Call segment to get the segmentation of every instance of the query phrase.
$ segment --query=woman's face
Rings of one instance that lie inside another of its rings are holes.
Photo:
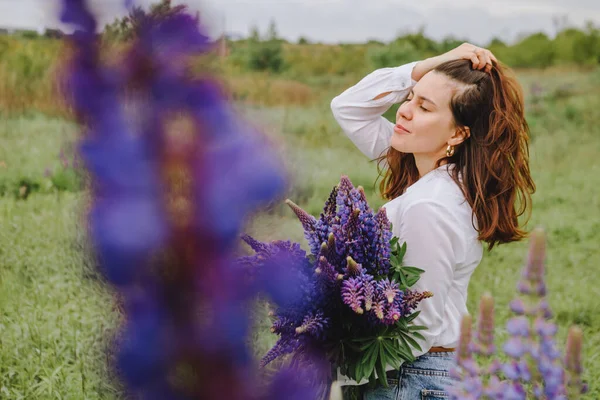
[[[456,145],[462,142],[454,140],[457,131],[450,107],[451,98],[458,88],[458,84],[441,73],[431,71],[424,76],[413,88],[407,99],[399,108],[396,115],[396,124],[391,141],[391,147],[402,153],[412,153],[416,156],[420,155],[430,157],[436,160],[443,157],[449,144]]]

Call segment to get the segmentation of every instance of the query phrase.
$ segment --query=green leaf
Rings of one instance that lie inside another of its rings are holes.
[[[403,266],[403,270],[408,273],[411,274],[420,275],[426,271],[423,270],[415,267],[407,266]]]
[[[402,245],[402,247],[400,249],[399,256],[401,260],[403,260],[405,253],[406,255],[407,244],[405,241]]]
[[[427,330],[427,327],[423,326],[409,326],[408,330],[412,332],[415,331]]]
[[[396,370],[400,367],[402,359],[399,355],[397,350],[394,346],[394,341],[386,340],[382,342],[387,358],[387,364],[392,365]]]
[[[395,236],[393,237],[392,238],[389,243],[392,248],[399,242],[399,238]]]
[[[387,387],[388,387],[387,380],[387,378],[385,368],[386,364],[384,364],[383,348],[381,346],[379,349],[379,359],[377,363],[376,362],[375,367],[378,377],[378,379],[382,386]]]
[[[403,272],[400,272],[399,275],[401,285],[405,286],[403,287],[408,287],[407,283],[406,278]]]
[[[416,331],[415,332],[411,332],[411,334],[412,336],[421,340],[425,341],[425,340],[424,336],[420,333]]]
[[[400,340],[398,341],[398,345],[397,350],[403,359],[409,362],[413,362],[415,358],[412,353],[408,344],[405,340],[404,337],[400,336]]]
[[[370,347],[374,346],[378,346],[378,341],[375,337],[375,339],[372,339],[368,342],[359,347],[360,351],[362,352],[369,348]]]
[[[364,371],[364,376],[369,378],[370,379],[374,371],[376,360],[377,362],[379,352],[379,348],[373,348],[373,351],[369,352],[366,356],[365,358]]]
[[[402,330],[403,331],[408,331],[408,324],[406,320],[407,319],[401,318],[396,322],[396,326]]]
[[[391,254],[390,260],[395,269],[395,270],[399,270],[402,264],[401,259],[399,259],[397,255],[393,254]]]
[[[410,323],[411,322],[419,315],[421,311],[417,311],[411,314],[407,317],[406,318],[406,323]]]
[[[420,350],[418,351],[422,351],[422,349],[421,347],[410,335],[406,334],[402,334],[402,337],[414,348]]]
[[[408,287],[412,287],[413,285],[417,283],[417,281],[421,278],[417,276],[411,276],[407,278],[407,285]]]

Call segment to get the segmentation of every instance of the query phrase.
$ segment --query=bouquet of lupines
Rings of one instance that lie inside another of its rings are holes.
[[[362,187],[355,188],[347,176],[342,176],[340,183],[333,188],[318,219],[310,215],[290,200],[286,201],[300,220],[310,248],[309,256],[297,243],[279,240],[264,244],[245,234],[242,238],[257,254],[240,258],[254,279],[263,280],[269,279],[261,272],[266,262],[275,263],[279,258],[295,277],[300,296],[293,296],[294,302],[282,302],[274,299],[275,309],[271,314],[273,321],[271,331],[281,337],[261,361],[263,366],[277,358],[291,353],[294,361],[302,360],[306,354],[322,354],[334,369],[339,367],[341,373],[357,381],[367,378],[371,383],[378,380],[387,387],[385,372],[387,364],[398,368],[403,361],[414,361],[412,350],[421,348],[415,339],[423,338],[419,331],[426,328],[411,323],[418,314],[415,310],[420,301],[434,295],[429,292],[420,292],[410,289],[418,280],[423,270],[401,265],[407,245],[400,245],[397,237],[392,237],[391,224],[383,207],[376,214],[369,206]]]

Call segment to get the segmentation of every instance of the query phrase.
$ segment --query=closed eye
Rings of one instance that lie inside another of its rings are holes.
[[[423,111],[428,112],[429,112],[431,111],[425,108],[421,105],[420,107]],[[406,101],[412,101],[413,98],[409,98],[407,97]]]

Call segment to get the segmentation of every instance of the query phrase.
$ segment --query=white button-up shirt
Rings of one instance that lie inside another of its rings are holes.
[[[440,167],[424,175],[401,195],[384,205],[389,219],[393,225],[393,235],[399,237],[400,243],[407,242],[407,250],[403,264],[426,270],[413,288],[420,291],[432,291],[434,296],[421,302],[417,310],[422,311],[413,324],[427,326],[427,330],[421,331],[426,341],[417,340],[423,350],[414,352],[415,356],[423,355],[433,346],[456,347],[458,343],[462,316],[468,312],[466,306],[468,285],[472,274],[482,258],[483,246],[478,239],[477,224],[471,208],[458,185],[452,179],[448,170],[454,165]],[[393,104],[403,102],[416,82],[410,77],[417,61],[399,67],[379,69],[366,76],[357,84],[333,99],[331,106],[334,116],[345,133],[361,152],[371,159],[377,158],[389,148],[394,125],[382,116]],[[356,385],[356,382],[340,375],[339,380],[346,385]],[[388,92],[392,93],[379,99],[373,100],[379,95]]]

